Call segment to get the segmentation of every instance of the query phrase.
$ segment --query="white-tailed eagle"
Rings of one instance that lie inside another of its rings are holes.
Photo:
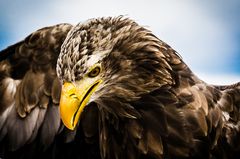
[[[92,19],[74,26],[66,23],[44,28],[32,33],[22,41],[5,49],[0,52],[0,158],[51,158],[94,159],[131,159],[210,158],[214,159],[229,158],[238,158],[240,153],[240,83],[229,86],[219,86],[209,85],[195,76],[189,68],[172,48],[152,34],[152,32],[127,18],[121,16]]]

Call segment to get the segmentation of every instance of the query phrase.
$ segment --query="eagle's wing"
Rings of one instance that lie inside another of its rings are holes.
[[[150,137],[141,138],[142,142],[150,146],[146,146],[144,150],[151,154],[161,156],[161,153],[174,158],[185,157],[211,158],[213,155],[217,158],[235,158],[239,157],[240,151],[239,137],[240,129],[239,117],[240,95],[240,83],[230,86],[225,86],[217,87],[206,83],[198,79],[183,62],[174,64],[177,59],[174,55],[169,52],[170,59],[169,62],[174,71],[173,74],[175,85],[169,88],[162,88],[151,93],[146,96],[147,100],[137,103],[138,108],[144,107],[144,111],[140,110],[140,113],[146,121],[146,129],[141,132],[143,134],[151,134]],[[160,109],[153,109],[157,103],[159,108]]]
[[[0,54],[1,61],[0,62],[0,146],[1,150],[14,151],[38,139],[38,141],[42,147],[46,148],[53,142],[55,135],[61,132],[64,126],[61,123],[58,108],[60,94],[61,90],[60,83],[57,78],[55,69],[57,60],[61,46],[68,32],[73,27],[69,24],[61,24],[44,28],[37,31],[28,36],[26,39],[1,51]]]

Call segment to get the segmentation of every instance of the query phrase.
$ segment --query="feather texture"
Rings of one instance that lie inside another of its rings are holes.
[[[218,158],[222,159],[231,158],[240,158],[240,114],[239,110],[240,102],[240,83],[229,86],[219,86],[209,85],[195,76],[179,56],[176,51],[159,39],[148,30],[140,26],[135,22],[127,18],[121,17],[92,19],[84,23],[79,24],[73,27],[67,23],[41,29],[31,34],[24,40],[0,52],[0,158],[50,158],[125,159],[153,159],[176,158]],[[89,65],[93,63],[96,57],[100,58],[102,68],[102,86],[95,93],[94,100],[88,103],[81,116],[77,129],[73,131],[67,130],[61,122],[58,108],[61,90],[61,82],[82,80],[87,71]]]

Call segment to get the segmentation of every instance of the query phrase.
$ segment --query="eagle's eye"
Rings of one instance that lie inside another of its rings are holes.
[[[98,66],[97,66],[91,70],[88,74],[88,77],[92,78],[97,76],[97,74],[98,76],[101,70],[102,69]]]

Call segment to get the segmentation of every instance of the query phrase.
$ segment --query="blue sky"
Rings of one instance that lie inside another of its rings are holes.
[[[43,0],[39,1],[27,0],[0,0],[0,49],[3,49],[9,45],[21,40],[33,31],[42,27],[65,22],[75,24],[90,18],[105,16],[110,16],[125,15],[135,20],[140,24],[147,27],[151,30],[161,39],[166,42],[182,55],[184,60],[195,73],[202,79],[210,83],[219,84],[229,84],[240,80],[240,1],[238,0],[156,0],[100,0]]]

